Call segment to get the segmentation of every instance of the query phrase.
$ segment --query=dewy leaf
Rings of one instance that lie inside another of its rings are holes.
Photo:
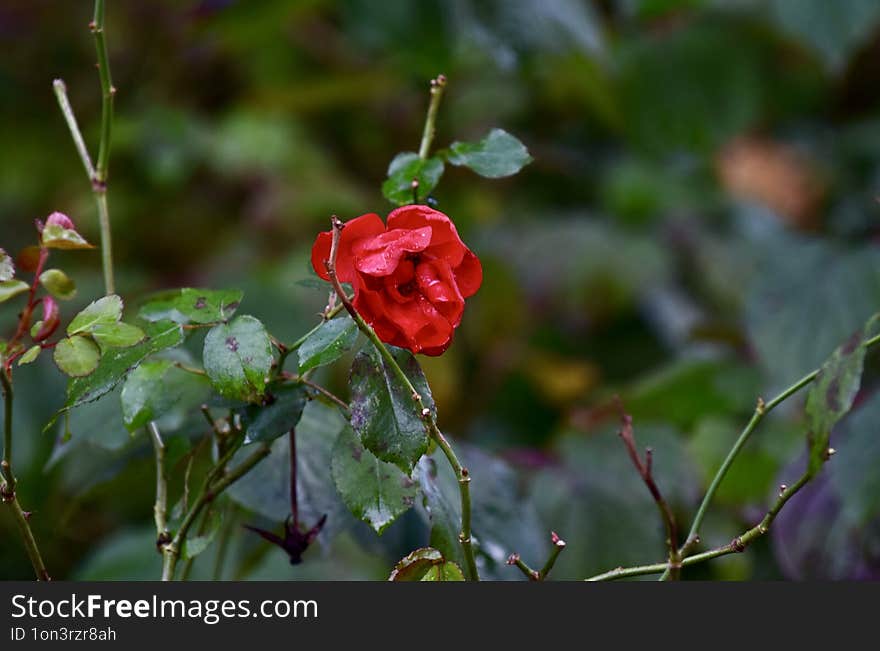
[[[333,449],[331,468],[332,476],[342,500],[354,515],[369,524],[379,535],[399,516],[413,506],[418,490],[416,483],[395,465],[381,461],[362,446],[357,436],[350,427],[346,427],[341,433]]]
[[[503,130],[495,128],[485,138],[476,143],[460,142],[453,143],[449,148],[450,152],[447,159],[452,165],[465,166],[482,176],[489,178],[499,178],[513,175],[533,160],[525,146],[515,137]]]
[[[5,282],[11,280],[15,274],[14,264],[12,258],[8,255],[4,249],[0,248],[0,282]]]
[[[250,402],[257,402],[264,393],[267,379],[273,360],[271,340],[262,322],[251,316],[245,315],[238,317],[228,324],[219,324],[211,329],[205,339],[203,354],[204,368],[217,391],[226,398],[240,399]]]
[[[122,299],[117,295],[111,294],[93,302],[77,314],[67,327],[67,334],[71,336],[81,333],[89,332],[98,325],[105,324],[114,324],[120,321],[123,307]]]
[[[241,410],[241,419],[246,438],[245,442],[249,443],[257,441],[270,441],[288,432],[298,424],[307,401],[307,394],[303,385],[296,385],[286,384],[270,389],[266,396],[271,396],[272,401],[266,405],[250,405]]]
[[[58,269],[48,269],[41,274],[39,278],[40,282],[51,295],[62,300],[68,300],[74,298],[76,294],[76,287],[74,282],[62,271]]]
[[[440,551],[429,547],[415,550],[399,561],[395,566],[389,577],[389,581],[403,582],[408,581],[465,581],[464,576],[460,568],[454,563],[446,561]]]
[[[146,336],[143,330],[136,326],[121,322],[116,323],[98,323],[91,330],[91,334],[103,350],[110,348],[122,348],[129,347],[141,342]]]
[[[812,476],[819,470],[827,459],[831,431],[834,426],[851,408],[860,386],[866,349],[865,343],[878,320],[878,316],[874,315],[862,329],[854,334],[832,354],[822,366],[807,395],[806,407],[809,429],[808,437],[809,449],[809,472]]]
[[[388,170],[388,177],[382,187],[383,194],[388,200],[397,205],[403,205],[424,200],[436,186],[444,171],[444,165],[441,159],[434,157],[423,160],[419,158],[418,154],[411,152],[397,154],[390,164]],[[414,179],[418,181],[418,188],[414,193],[412,185]]]
[[[68,384],[67,400],[63,409],[69,409],[99,398],[115,387],[123,379],[149,356],[159,351],[179,345],[183,342],[183,333],[179,324],[167,321],[144,325],[146,338],[140,343],[127,348],[115,348],[107,350],[102,356],[97,369],[89,376],[75,379]]]
[[[167,319],[183,324],[203,324],[227,321],[233,316],[243,298],[243,292],[239,290],[214,290],[194,288],[184,288],[154,295],[140,309],[139,316],[145,320],[152,321]]]
[[[358,434],[364,446],[383,461],[394,463],[406,473],[410,473],[418,460],[427,451],[428,439],[421,413],[411,394],[385,364],[375,347],[369,346],[357,355],[352,365],[350,381],[351,395],[351,425]],[[424,403],[434,413],[435,408],[428,384],[415,358],[407,351],[398,348],[388,347],[396,360],[421,396]]]
[[[60,340],[56,345],[53,352],[54,361],[60,370],[67,375],[76,378],[90,375],[97,368],[102,354],[96,344],[87,337],[76,335]]]
[[[421,581],[465,581],[463,573],[459,566],[452,562],[445,562],[441,564],[436,564],[431,567],[421,579]]]
[[[175,408],[196,407],[207,399],[211,391],[210,383],[206,377],[188,372],[176,367],[172,361],[165,359],[153,359],[144,362],[128,375],[120,395],[123,419],[128,430],[133,432],[151,421],[158,420]]]
[[[49,248],[70,250],[75,249],[90,249],[95,247],[88,243],[76,230],[65,228],[59,224],[53,224],[47,223],[43,229],[41,237],[43,246]]]
[[[358,332],[357,326],[347,314],[321,324],[318,329],[303,342],[297,351],[299,363],[299,373],[304,373],[311,369],[332,363],[338,359],[353,346],[357,338]]]
[[[17,280],[9,280],[0,282],[0,303],[4,302],[24,292],[28,291],[29,285],[23,281]]]

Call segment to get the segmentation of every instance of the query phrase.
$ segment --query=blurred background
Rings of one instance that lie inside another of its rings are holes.
[[[569,543],[553,575],[571,580],[621,565],[659,561],[663,556],[662,524],[617,435],[616,394],[633,415],[638,443],[652,446],[657,477],[685,530],[712,475],[761,396],[770,397],[814,367],[880,306],[880,251],[877,247],[880,175],[880,6],[875,0],[424,0],[417,2],[241,0],[109,2],[106,30],[117,96],[109,195],[119,289],[131,307],[147,292],[177,286],[241,287],[247,292],[240,312],[257,315],[282,340],[292,341],[311,327],[327,297],[306,263],[312,241],[332,212],[344,218],[392,209],[379,190],[395,152],[417,149],[427,103],[427,81],[442,71],[449,79],[434,146],[481,137],[494,125],[521,137],[536,160],[516,177],[494,182],[451,167],[433,195],[483,261],[485,277],[448,354],[421,360],[434,389],[442,425],[463,447],[474,478],[475,520],[486,577],[521,579],[503,560],[513,550],[538,567],[547,554],[551,527]],[[42,427],[63,399],[63,379],[47,357],[16,372],[16,463],[23,499],[53,577],[77,579],[159,578],[152,523],[153,465],[147,438],[128,435],[118,419],[118,401],[106,398],[72,419],[69,443]],[[101,107],[87,1],[5,0],[0,9],[0,245],[13,252],[35,240],[33,221],[58,209],[70,215],[92,242],[100,240],[90,189],[53,96],[52,79],[62,77],[90,147],[96,151]],[[857,408],[833,434],[837,456],[749,551],[694,568],[686,576],[705,579],[880,578],[880,402],[870,373]],[[274,469],[239,487],[225,517],[230,534],[218,561],[217,544],[194,565],[194,578],[384,579],[394,561],[428,541],[423,519],[415,509],[378,538],[326,495],[305,508],[331,514],[329,529],[299,567],[239,525],[278,526],[285,513],[282,449]],[[723,484],[702,532],[706,545],[723,544],[759,519],[781,484],[795,480],[805,441],[800,397],[767,418]],[[101,293],[99,252],[61,252],[54,260],[78,281],[80,306]],[[29,578],[30,569],[7,514],[0,517],[0,577]],[[327,433],[306,423],[315,451],[315,482],[328,481],[319,454]],[[348,366],[339,363],[320,378],[345,396]],[[0,306],[2,332],[13,326],[15,307]]]

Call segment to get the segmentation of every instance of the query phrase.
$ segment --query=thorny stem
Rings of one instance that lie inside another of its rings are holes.
[[[244,476],[269,454],[271,449],[268,444],[262,443],[257,446],[256,450],[235,468],[227,473],[222,474],[225,467],[232,458],[237,450],[237,446],[231,446],[208,473],[199,496],[184,518],[178,530],[171,541],[163,547],[163,562],[162,581],[170,581],[174,580],[175,569],[181,553],[183,543],[186,539],[190,529],[204,508],[211,503],[230,486]]]
[[[29,521],[30,514],[25,512],[22,508],[16,494],[16,482],[11,463],[12,454],[13,420],[13,391],[11,379],[5,369],[0,369],[0,382],[2,386],[5,406],[4,429],[4,448],[3,459],[0,465],[4,482],[0,486],[0,500],[9,506],[14,518],[38,581],[47,581],[51,580],[41,556],[37,543],[30,526]]]
[[[420,159],[426,160],[429,154],[431,145],[435,134],[435,126],[439,105],[443,95],[447,80],[445,75],[441,74],[430,81],[430,101],[427,114],[418,154]]]
[[[420,412],[428,435],[434,439],[446,457],[458,480],[461,504],[461,528],[459,539],[464,553],[468,578],[473,581],[479,581],[471,536],[471,502],[469,488],[470,476],[466,468],[462,466],[448,441],[439,429],[431,410],[425,407],[420,395],[385,345],[378,337],[373,329],[356,310],[343,288],[337,276],[335,268],[340,236],[344,225],[334,214],[331,218],[332,232],[331,247],[329,257],[324,264],[333,287],[340,301],[362,332],[376,348],[387,366],[410,394]]]
[[[786,503],[811,480],[811,476],[806,472],[798,481],[780,492],[778,497],[761,522],[723,546],[684,558],[681,562],[681,566],[689,566],[729,554],[743,552],[749,544],[769,531],[770,525]],[[589,581],[604,581],[636,576],[652,574],[668,571],[670,567],[670,563],[654,563],[656,564],[628,567],[622,567],[585,579]]]
[[[678,580],[680,573],[681,555],[678,548],[677,529],[674,515],[668,503],[662,495],[654,479],[652,471],[652,457],[653,453],[651,448],[646,448],[644,463],[640,458],[632,427],[632,418],[625,412],[622,416],[623,425],[619,433],[626,446],[630,459],[650,492],[658,509],[666,531],[666,544],[668,548],[668,558],[671,578]]]

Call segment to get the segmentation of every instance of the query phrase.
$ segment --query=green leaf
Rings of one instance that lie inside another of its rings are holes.
[[[197,556],[207,549],[215,537],[220,528],[222,518],[217,510],[211,512],[205,533],[185,539],[182,544],[181,554],[184,559],[188,560]]]
[[[865,355],[867,348],[865,343],[879,317],[874,315],[866,324],[863,329],[853,334],[845,343],[838,347],[822,366],[807,395],[806,406],[809,428],[808,438],[809,446],[809,462],[808,471],[812,475],[819,471],[828,457],[828,447],[832,428],[850,410],[860,387]]]
[[[96,370],[101,358],[101,351],[93,341],[87,337],[75,335],[61,340],[56,345],[53,352],[54,361],[60,370],[67,375],[73,377],[80,377],[87,376]]]
[[[418,154],[411,152],[397,154],[390,164],[388,170],[388,177],[382,187],[383,195],[390,201],[398,205],[403,205],[423,201],[437,185],[444,171],[444,165],[441,159],[434,157],[423,160],[419,158]],[[418,181],[418,189],[414,192],[412,185],[414,179]]]
[[[243,292],[239,290],[214,290],[194,288],[184,288],[177,290],[159,293],[150,298],[140,309],[139,316],[147,321],[170,320],[183,324],[203,324],[227,321],[233,316],[243,298]]]
[[[0,282],[5,282],[11,280],[15,274],[15,269],[13,259],[6,253],[4,249],[0,248]]]
[[[358,332],[357,326],[350,317],[346,315],[322,323],[317,330],[304,341],[298,349],[299,373],[304,373],[308,370],[332,363],[338,359],[353,346],[357,338]]]
[[[222,396],[252,402],[258,401],[264,392],[268,376],[273,360],[271,340],[262,322],[251,316],[245,315],[238,317],[228,324],[219,324],[210,330],[204,342],[203,361],[205,369],[214,386]]]
[[[40,353],[42,349],[40,345],[35,345],[26,351],[18,361],[18,366],[29,364],[36,360]]]
[[[127,348],[115,348],[107,350],[102,356],[97,369],[87,377],[75,379],[69,383],[64,410],[98,399],[112,389],[149,356],[162,350],[174,347],[183,342],[183,333],[180,325],[169,321],[145,325],[144,329],[146,336],[142,342]]]
[[[423,581],[466,581],[462,572],[459,566],[452,562],[443,562],[445,563],[433,565],[420,580]]]
[[[0,303],[4,302],[24,292],[28,291],[29,285],[23,281],[17,280],[8,280],[0,282]]]
[[[40,282],[50,294],[59,299],[64,300],[68,300],[74,298],[76,294],[76,287],[74,282],[62,271],[58,269],[48,269],[41,274],[39,278]]]
[[[241,413],[242,424],[246,437],[246,443],[258,441],[270,441],[288,432],[298,424],[307,401],[307,394],[303,385],[297,385],[285,384],[272,389],[267,394],[267,398],[271,398],[271,402],[265,406],[259,405],[250,405],[244,408]]]
[[[358,434],[364,446],[383,461],[394,463],[407,474],[411,473],[414,465],[427,450],[428,438],[420,411],[410,392],[386,364],[375,347],[370,346],[357,355],[352,365],[350,381],[351,397],[351,425]],[[426,380],[415,358],[407,351],[398,348],[388,347],[393,356],[422,398],[425,405],[435,414],[435,406]]]
[[[143,341],[146,335],[142,329],[136,326],[121,322],[116,323],[99,323],[93,326],[90,333],[104,351],[109,348],[123,348],[132,346]]]
[[[465,581],[464,576],[460,568],[454,563],[446,561],[439,550],[428,547],[415,550],[399,561],[395,566],[388,581],[404,582],[409,581]]]
[[[210,381],[205,377],[188,372],[176,367],[171,360],[163,359],[146,360],[128,375],[121,392],[121,404],[124,423],[129,431],[133,432],[152,421],[158,421],[173,410],[194,408],[203,403],[211,393]]]
[[[342,500],[354,515],[368,524],[380,535],[399,516],[413,506],[418,490],[416,483],[395,465],[381,461],[363,447],[352,429],[347,426],[341,433],[333,449],[331,468],[332,476]]]
[[[122,299],[117,295],[111,294],[93,302],[77,314],[67,327],[67,334],[71,336],[81,333],[90,332],[96,326],[104,324],[114,324],[120,321],[123,305]]]
[[[41,237],[43,246],[47,248],[68,250],[79,249],[91,249],[95,247],[90,244],[76,231],[71,229],[67,229],[58,224],[46,224],[43,229]]]
[[[465,166],[482,176],[489,178],[500,178],[510,176],[519,172],[522,168],[533,160],[525,146],[515,137],[503,130],[495,128],[487,136],[477,143],[461,142],[454,142],[449,149],[448,162],[457,166]]]

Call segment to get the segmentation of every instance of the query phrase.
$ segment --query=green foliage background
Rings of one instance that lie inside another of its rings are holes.
[[[662,525],[617,436],[610,398],[619,393],[633,415],[639,444],[653,446],[657,477],[684,525],[755,402],[815,367],[880,305],[880,254],[876,245],[880,172],[880,4],[870,0],[563,0],[378,2],[307,0],[132,2],[110,4],[107,31],[117,96],[109,197],[120,291],[132,305],[150,291],[179,285],[244,288],[243,312],[260,316],[272,333],[290,342],[311,327],[326,298],[307,267],[311,242],[333,212],[343,218],[391,210],[380,189],[394,154],[417,149],[430,78],[443,71],[450,80],[438,123],[437,146],[480,138],[495,125],[519,136],[536,160],[512,180],[487,181],[450,165],[434,196],[484,262],[485,280],[446,356],[421,360],[434,390],[441,426],[460,443],[474,479],[475,521],[492,577],[522,578],[502,562],[511,550],[540,566],[551,527],[569,542],[553,577],[578,578],[619,565],[662,559]],[[64,381],[47,356],[17,373],[16,452],[22,502],[38,508],[31,521],[52,576],[72,578],[158,578],[152,527],[153,469],[148,440],[125,429],[116,401],[104,399],[71,418],[72,441],[40,430],[63,401]],[[12,252],[34,240],[33,221],[61,209],[93,243],[99,239],[92,197],[52,93],[51,79],[63,77],[88,143],[97,142],[101,105],[89,31],[90,3],[38,1],[0,5],[0,241]],[[749,550],[688,572],[696,578],[880,578],[879,398],[870,373],[856,408],[831,437],[839,454],[781,517],[772,536]],[[277,527],[285,492],[281,448],[234,495],[245,507],[226,518],[234,528],[223,578],[385,578],[396,560],[427,542],[423,521],[412,511],[377,538],[321,492],[307,498],[306,513],[330,515],[325,536],[298,567],[240,527],[241,522]],[[770,497],[805,461],[803,410],[795,405],[770,418],[727,477],[704,528],[704,540],[721,545],[756,520]],[[307,409],[304,444],[314,455],[315,486],[328,481],[332,425]],[[60,253],[58,259],[79,284],[79,308],[100,291],[99,253]],[[2,544],[0,577],[29,578],[29,564],[17,544]],[[329,385],[345,393],[347,364],[320,371]],[[194,577],[211,577],[213,548],[196,565]],[[0,312],[4,332],[16,318],[8,303]],[[13,523],[2,517],[0,539],[12,539]]]

